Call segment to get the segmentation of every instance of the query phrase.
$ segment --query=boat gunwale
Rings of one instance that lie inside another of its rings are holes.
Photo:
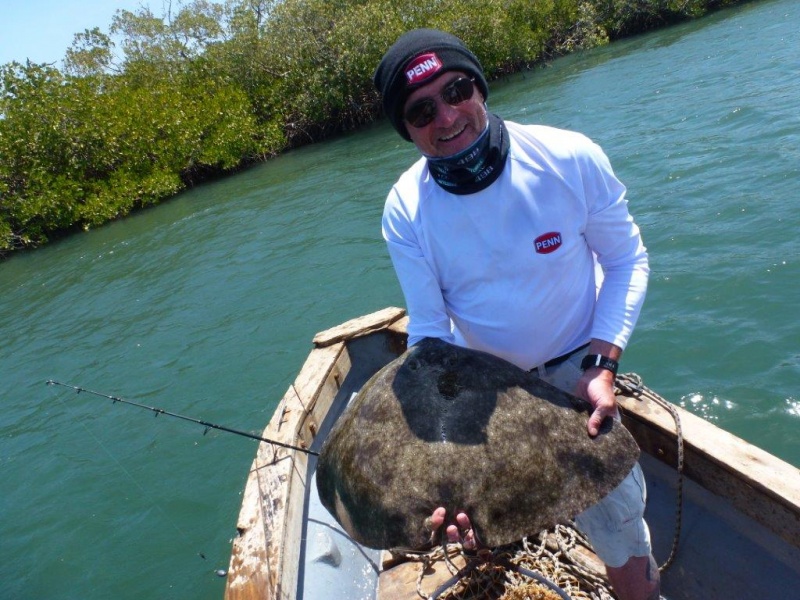
[[[710,492],[728,499],[734,507],[795,547],[800,548],[800,486],[796,485],[800,478],[800,470],[779,458],[720,428],[676,405],[670,406],[680,420],[684,449],[684,475]],[[645,387],[642,394],[622,393],[617,396],[624,424],[634,437],[641,450],[670,467],[677,468],[678,431],[671,412],[652,397],[656,395]]]
[[[306,453],[261,442],[248,475],[237,525],[238,534],[233,542],[225,592],[225,600],[240,600],[294,598],[298,584],[308,458]],[[263,433],[262,437],[309,449],[332,402],[351,367],[346,347],[349,341],[371,334],[405,335],[405,309],[390,307],[320,332],[314,338],[314,345],[294,382],[283,396]]]

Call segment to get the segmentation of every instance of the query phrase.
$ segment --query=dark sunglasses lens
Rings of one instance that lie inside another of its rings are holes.
[[[436,112],[436,105],[434,100],[428,98],[415,103],[409,107],[405,114],[406,121],[413,126],[419,128],[423,127],[430,123],[435,118]]]
[[[442,92],[442,97],[444,101],[451,105],[457,105],[469,100],[473,96],[474,90],[474,85],[472,80],[465,78],[459,78],[446,87]]]
[[[425,98],[413,104],[406,112],[404,116],[405,120],[414,127],[420,128],[424,127],[433,121],[437,112],[436,102],[431,98]],[[447,103],[452,106],[460,104],[472,98],[474,91],[474,84],[473,80],[461,77],[457,79],[448,85],[442,90],[441,95],[442,99]]]

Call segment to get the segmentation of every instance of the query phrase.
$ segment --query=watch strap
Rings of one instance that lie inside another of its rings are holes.
[[[594,368],[595,367],[605,369],[610,371],[615,375],[617,374],[619,365],[617,361],[605,356],[597,354],[589,354],[583,358],[581,365],[581,369],[585,371],[590,368]]]

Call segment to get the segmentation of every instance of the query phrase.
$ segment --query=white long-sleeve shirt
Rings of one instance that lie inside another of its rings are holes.
[[[597,338],[625,348],[643,303],[649,271],[647,254],[638,229],[628,211],[624,186],[615,176],[601,148],[579,133],[541,126],[525,126],[506,121],[510,137],[509,157],[500,178],[481,192],[457,196],[442,189],[430,176],[425,158],[420,159],[395,183],[385,203],[382,230],[406,300],[409,317],[409,345],[425,337],[440,338],[461,345],[490,352],[528,370]],[[602,268],[602,275],[596,277],[596,265]]]

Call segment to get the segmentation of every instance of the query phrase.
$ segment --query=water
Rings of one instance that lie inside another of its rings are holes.
[[[221,598],[225,582],[213,571],[226,568],[243,487],[256,443],[149,413],[44,385],[47,378],[63,381],[258,433],[304,361],[314,332],[388,305],[402,305],[402,297],[380,237],[379,222],[383,196],[400,171],[416,157],[413,149],[383,124],[341,139],[296,151],[228,179],[206,185],[134,217],[0,264],[0,398],[0,599]],[[622,365],[671,400],[799,467],[800,351],[797,183],[800,176],[800,44],[797,37],[800,3],[780,0],[754,3],[689,24],[568,58],[492,86],[490,107],[507,118],[582,130],[600,143],[629,189],[630,202],[651,253],[652,278],[647,303]]]

